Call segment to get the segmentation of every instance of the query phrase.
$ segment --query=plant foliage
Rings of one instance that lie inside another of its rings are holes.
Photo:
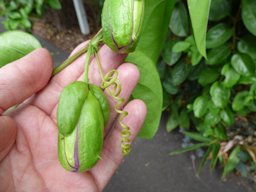
[[[57,10],[61,9],[61,5],[59,0],[2,0],[0,3],[0,16],[1,16],[5,17],[3,22],[4,26],[7,30],[13,30],[17,29],[30,30],[32,25],[30,17],[33,16],[40,16],[42,15],[44,10],[47,6],[53,9]]]
[[[224,167],[223,177],[226,177],[231,171],[238,170],[242,165],[255,165],[256,155],[256,126],[254,118],[256,109],[256,1],[252,0],[206,0],[202,1],[196,0],[186,0],[176,2],[169,27],[169,37],[162,54],[162,58],[158,66],[159,73],[162,81],[164,92],[163,110],[170,111],[166,127],[169,132],[177,128],[181,128],[185,136],[193,139],[196,144],[171,153],[176,154],[201,148],[206,149],[205,154],[199,167],[199,171],[205,163],[207,159],[211,159],[211,169],[214,168],[217,162],[221,163]],[[246,161],[240,158],[241,152],[247,156]]]

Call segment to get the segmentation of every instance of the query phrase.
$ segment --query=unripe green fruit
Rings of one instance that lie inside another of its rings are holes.
[[[102,13],[102,19],[103,39],[104,43],[108,45],[112,49],[121,53],[127,53],[132,52],[135,48],[139,38],[141,32],[141,28],[144,15],[144,0],[105,0]]]
[[[67,170],[75,172],[83,172],[93,167],[97,162],[99,160],[103,144],[104,127],[109,117],[109,107],[106,98],[100,89],[94,85],[89,85],[86,83],[77,81],[64,88],[61,94],[58,106],[57,117],[57,122],[59,131],[58,140],[58,150],[59,160],[62,166]]]

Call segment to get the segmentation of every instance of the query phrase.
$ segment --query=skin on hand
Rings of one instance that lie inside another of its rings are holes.
[[[104,147],[101,155],[101,159],[90,171],[80,174],[68,172],[62,168],[58,160],[57,145],[57,137],[58,131],[56,125],[56,113],[58,98],[62,89],[73,81],[82,80],[83,67],[85,58],[85,54],[79,58],[55,77],[50,80],[53,66],[50,54],[46,49],[38,49],[23,58],[8,65],[0,69],[0,114],[10,107],[26,100],[18,109],[7,116],[0,116],[0,191],[91,191],[102,191],[120,164],[123,158],[120,145],[120,133],[121,127],[115,122],[117,114],[114,109],[115,101],[108,97],[111,108],[110,120],[105,129]],[[119,73],[119,79],[122,85],[122,91],[120,95],[127,101],[136,85],[139,79],[139,72],[135,65],[128,63],[123,63],[125,56],[116,53],[112,51],[104,45],[99,52],[104,73],[112,69],[117,69]],[[141,100],[132,100],[124,106],[124,110],[130,114],[123,120],[131,129],[132,134],[131,139],[133,140],[138,132],[144,121],[146,113],[146,106]],[[89,79],[92,84],[100,85],[100,76],[96,61],[93,59],[90,65],[89,74]],[[82,43],[74,52],[83,47],[86,43]]]

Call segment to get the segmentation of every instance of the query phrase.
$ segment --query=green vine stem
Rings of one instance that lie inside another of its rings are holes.
[[[86,46],[82,48],[77,52],[73,55],[67,59],[60,65],[55,68],[54,69],[52,75],[52,77],[59,73],[60,72],[81,56],[88,51],[89,47],[90,46],[94,46],[92,47],[97,48],[98,46],[98,45],[102,39],[102,28],[90,41]]]
[[[107,93],[113,98],[117,101],[117,102],[114,108],[115,110],[119,115],[119,119],[118,121],[122,128],[121,133],[121,146],[122,152],[124,156],[128,155],[130,153],[131,149],[130,142],[131,144],[130,135],[131,137],[130,127],[123,123],[124,118],[128,115],[128,112],[124,111],[123,111],[121,107],[124,102],[124,98],[119,97],[120,93],[121,93],[122,87],[119,80],[118,79],[118,71],[114,69],[110,71],[105,75],[103,73],[101,65],[99,56],[98,56],[97,52],[94,53],[95,57],[97,61],[98,66],[101,78],[102,78],[101,87],[102,89],[106,89]]]

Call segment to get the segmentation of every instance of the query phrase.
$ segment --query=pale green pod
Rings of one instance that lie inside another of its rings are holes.
[[[66,170],[76,172],[83,172],[93,167],[97,162],[100,158],[100,156],[103,144],[104,124],[104,118],[102,110],[101,105],[98,99],[90,89],[88,90],[88,84],[81,82],[75,82],[66,87],[62,92],[59,103],[57,118],[58,122],[63,120],[61,118],[65,117],[70,121],[66,121],[66,125],[63,123],[58,123],[59,127],[58,144],[58,152],[59,160],[61,164]],[[66,116],[70,110],[75,111],[76,117],[70,113],[68,118]],[[84,98],[79,100],[82,102],[74,102],[76,98],[80,98],[84,93]],[[71,126],[72,128],[68,129],[64,126]],[[65,108],[65,106],[68,106],[67,102],[70,102],[69,107]],[[74,129],[73,127],[75,120],[76,121]],[[63,113],[62,115],[62,110],[67,110]],[[76,111],[77,109],[81,110],[78,112]]]
[[[105,0],[102,13],[102,19],[103,39],[104,43],[108,45],[112,49],[121,53],[125,53],[132,52],[135,48],[141,33],[141,28],[143,20],[144,14],[144,0]]]
[[[96,98],[97,98],[102,110],[103,115],[104,119],[104,124],[106,125],[109,119],[110,113],[109,104],[107,99],[103,92],[98,86],[90,84],[89,86],[90,90]]]

